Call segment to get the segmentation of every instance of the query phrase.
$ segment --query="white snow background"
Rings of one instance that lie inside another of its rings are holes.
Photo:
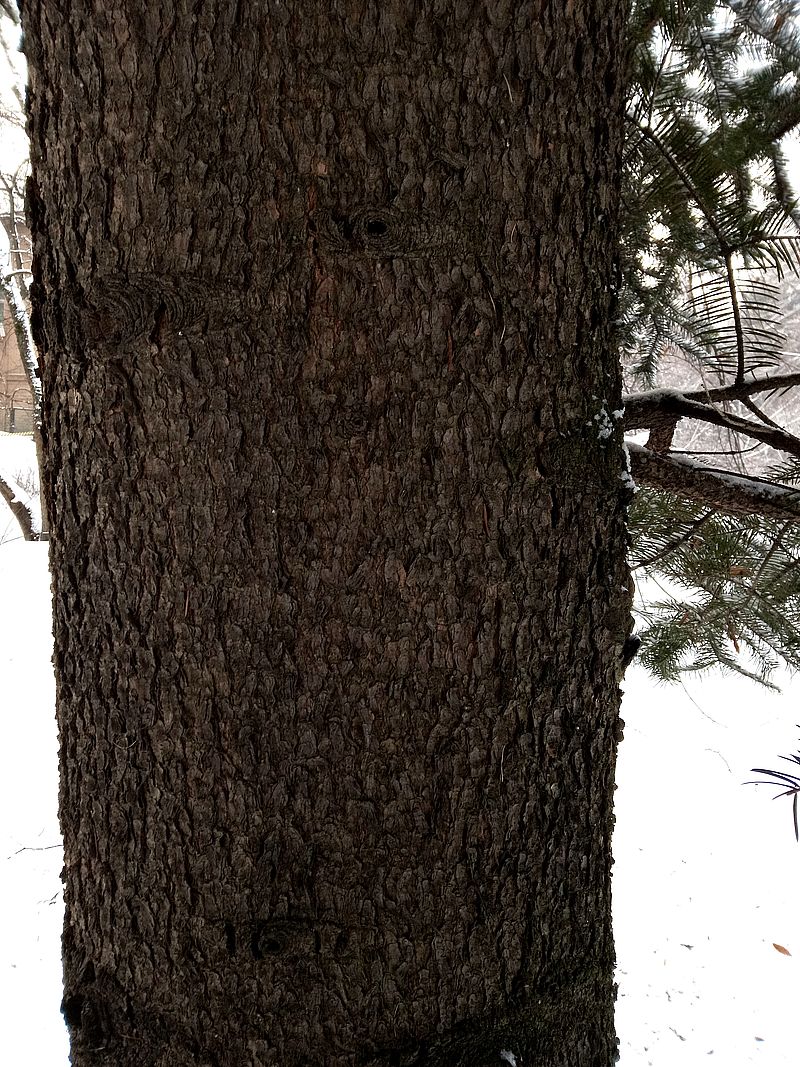
[[[773,789],[744,785],[753,766],[781,767],[779,756],[800,749],[798,679],[779,678],[784,693],[775,695],[744,679],[713,676],[679,687],[659,686],[636,665],[626,675],[623,714],[627,724],[619,755],[614,880],[614,907],[619,989],[618,1012],[622,1067],[691,1067],[716,1063],[729,1067],[798,1067],[800,1040],[796,1024],[800,993],[800,848],[794,840],[789,799],[772,800]],[[6,505],[0,511],[0,951],[0,1058],[6,1067],[67,1067],[67,1037],[60,1014],[61,854],[57,818],[57,758],[46,545],[22,542]],[[0,462],[4,469],[35,466],[31,438],[0,436]]]

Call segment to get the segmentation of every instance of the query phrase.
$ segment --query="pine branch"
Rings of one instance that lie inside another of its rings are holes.
[[[675,419],[687,418],[723,427],[762,442],[793,456],[800,457],[800,439],[775,425],[764,425],[695,400],[691,400],[677,391],[665,390],[652,392],[647,400],[637,399],[626,400],[623,424],[626,430],[648,428],[653,429],[671,426]]]
[[[688,172],[674,156],[664,141],[650,125],[640,123],[632,116],[626,114],[627,121],[635,127],[641,135],[653,144],[680,180],[705,219],[716,239],[721,253],[725,256],[733,251],[721,230],[714,214],[706,204],[704,199]]]
[[[687,459],[679,459],[653,452],[633,442],[626,441],[634,480],[639,484],[661,489],[728,514],[776,518],[800,524],[800,490],[780,485],[760,479],[733,474],[727,471],[702,466]]]
[[[733,251],[726,245],[727,250],[724,254],[724,259],[727,282],[729,290],[735,332],[737,361],[736,384],[742,384],[744,380],[746,366],[745,359],[745,347],[740,304],[733,262]]]
[[[783,429],[779,425],[764,412],[748,397],[743,397],[741,403],[751,411],[765,424],[779,430]]]
[[[637,128],[640,134],[654,145],[667,163],[683,184],[691,198],[704,217],[717,242],[720,255],[723,261],[733,320],[736,346],[736,383],[743,383],[746,369],[745,342],[733,257],[737,250],[736,245],[730,242],[723,232],[714,213],[708,205],[689,173],[671,151],[669,147],[651,126],[637,122],[633,117],[626,115],[627,119]]]
[[[760,478],[709,466],[715,459],[683,456],[672,448],[673,433],[681,418],[724,428],[738,454],[768,445],[786,453],[784,468],[800,482],[800,442],[763,401],[800,385],[800,373],[771,374],[764,368],[779,367],[785,345],[777,283],[765,271],[800,273],[800,211],[778,141],[800,121],[800,31],[788,3],[763,0],[634,0],[631,55],[633,64],[624,161],[625,182],[619,323],[628,372],[653,389],[662,359],[687,361],[704,379],[713,371],[722,385],[634,393],[625,397],[625,428],[646,427],[650,431],[646,446],[629,445],[632,473],[643,489],[631,503],[632,563],[688,592],[686,602],[652,603],[642,609],[649,624],[641,630],[643,663],[660,678],[677,680],[684,671],[724,667],[765,683],[780,659],[800,669],[800,494],[777,469]],[[744,648],[757,667],[741,662]]]
[[[772,770],[764,768],[752,768],[751,772],[766,775],[769,781],[759,780],[751,781],[744,784],[763,785],[771,785],[779,788],[783,791],[776,794],[775,799],[786,796],[791,796],[793,800],[792,806],[794,831],[796,840],[800,843],[800,824],[798,818],[798,799],[800,795],[800,776],[781,771]],[[800,754],[789,756],[780,756],[784,760],[800,765]]]
[[[775,12],[771,5],[751,0],[727,0],[727,4],[736,15],[739,23],[747,28],[754,34],[764,39],[774,48],[787,54],[796,62],[800,64],[800,47],[798,47],[797,35],[787,32],[785,13]]]
[[[716,510],[712,509],[693,522],[684,533],[670,541],[656,553],[645,559],[641,560],[630,567],[632,572],[641,569],[647,569],[660,562],[696,535],[699,529],[715,516]]]
[[[755,592],[773,558],[782,546],[783,539],[790,530],[794,524],[788,520],[781,528],[764,556],[751,580],[751,587],[744,602],[745,610],[751,597]]]
[[[788,389],[800,385],[800,371],[779,375],[774,375],[764,378],[755,378],[746,382],[688,391],[669,389],[661,389],[625,395],[623,399],[627,409],[630,405],[634,407],[648,398],[655,398],[665,393],[675,394],[687,400],[703,402],[721,402],[737,400],[762,393]]]
[[[745,447],[739,447],[727,449],[715,448],[717,449],[698,449],[694,448],[684,449],[669,449],[671,455],[694,457],[708,455],[720,456],[724,455],[739,458],[762,447],[762,442],[756,442],[756,444]]]
[[[789,174],[789,166],[785,157],[777,143],[773,143],[768,152],[772,169],[773,181],[777,199],[786,214],[794,222],[795,226],[800,226],[800,213],[797,208],[797,200],[791,182]]]

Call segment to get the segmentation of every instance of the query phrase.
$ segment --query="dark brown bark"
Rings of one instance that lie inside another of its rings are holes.
[[[620,656],[629,625],[620,426],[607,414],[619,406],[620,377],[610,331],[621,129],[622,0],[399,2],[142,3],[27,0],[23,14],[31,76],[36,329],[45,368],[46,477],[51,514],[65,868],[65,1007],[76,1066],[502,1064],[503,1050],[527,1067],[601,1067],[614,1059],[609,850]]]

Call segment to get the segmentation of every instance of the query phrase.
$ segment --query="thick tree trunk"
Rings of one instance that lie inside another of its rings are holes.
[[[622,458],[615,416],[621,386],[610,331],[620,131],[623,0],[281,2],[25,0],[24,18],[31,82],[36,329],[45,368],[46,473],[52,532],[66,895],[65,1004],[76,1066],[499,1064],[600,1067],[614,1058],[609,846],[621,647],[628,630]]]

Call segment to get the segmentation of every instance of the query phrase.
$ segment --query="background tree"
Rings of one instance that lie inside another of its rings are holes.
[[[0,156],[0,323],[0,333],[6,331],[13,336],[30,393],[38,460],[41,467],[41,444],[38,429],[41,412],[41,392],[36,374],[36,356],[30,331],[26,283],[30,262],[30,248],[21,225],[26,162],[20,163],[20,156],[24,157],[24,82],[17,56],[11,42],[18,33],[19,20],[14,4],[0,5],[0,138],[2,145]],[[36,540],[46,526],[30,496],[18,483],[18,474],[4,468],[0,470],[0,494],[9,506],[25,539]],[[7,353],[4,352],[4,408],[16,406],[19,379],[12,373],[10,384],[5,377]],[[14,358],[11,367],[16,368],[17,362]]]
[[[611,326],[622,132],[624,4],[602,0],[538,3],[165,3],[29,0],[22,11],[30,75],[34,324],[44,373],[45,485],[50,508],[66,903],[64,1004],[76,1066],[183,1064],[611,1064],[614,1054],[609,852],[621,652],[629,627],[619,365]]]
[[[41,415],[42,397],[38,366],[38,357],[31,330],[26,279],[30,274],[30,250],[23,236],[19,222],[24,181],[18,172],[11,176],[0,174],[0,198],[4,192],[7,208],[0,223],[3,229],[0,233],[0,308],[7,308],[10,323],[32,402],[33,434],[38,464],[42,464]],[[5,471],[0,471],[0,493],[10,508],[25,540],[38,540],[47,526],[39,501],[34,499]]]

